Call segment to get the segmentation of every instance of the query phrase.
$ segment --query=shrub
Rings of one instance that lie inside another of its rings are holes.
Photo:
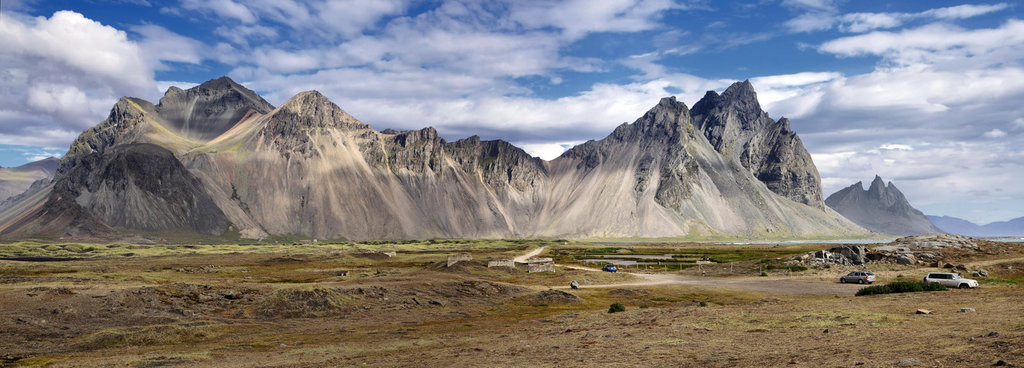
[[[898,281],[883,285],[879,285],[866,287],[859,290],[855,296],[896,293],[934,291],[938,291],[947,290],[947,287],[938,283],[929,283],[918,281]]]
[[[701,307],[706,307],[707,305],[708,304],[704,301],[700,301],[698,305]]]
[[[648,305],[644,304],[642,305],[640,305],[639,308],[641,309],[645,309],[649,308]]]
[[[610,305],[608,312],[609,313],[623,312],[626,310],[624,306],[622,304],[618,303],[614,303]]]

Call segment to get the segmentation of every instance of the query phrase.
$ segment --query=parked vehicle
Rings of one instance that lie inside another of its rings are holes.
[[[976,280],[964,278],[956,273],[944,273],[934,272],[929,274],[922,280],[925,282],[936,282],[950,288],[959,288],[963,289],[979,287],[979,283]]]
[[[606,264],[602,269],[602,271],[609,272],[617,272],[617,267],[613,264]]]
[[[854,271],[856,272],[851,272],[845,276],[841,276],[839,282],[842,283],[851,283],[855,282],[861,284],[869,284],[874,283],[876,279],[875,275],[871,272],[861,271]]]

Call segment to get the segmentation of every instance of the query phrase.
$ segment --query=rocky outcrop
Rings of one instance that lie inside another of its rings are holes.
[[[924,234],[920,235],[903,237],[895,240],[889,246],[904,248],[911,250],[931,250],[944,249],[967,250],[979,250],[980,248],[976,239],[960,235],[950,234],[934,234]]]
[[[884,234],[903,235],[914,235],[928,233],[941,233],[942,231],[934,226],[922,212],[912,207],[903,194],[891,182],[887,185],[877,175],[868,189],[864,191],[862,181],[828,196],[825,203],[830,207],[859,225],[870,230]]]
[[[733,85],[720,95],[710,90],[700,101],[695,104],[692,111],[694,126],[702,132],[718,152],[736,159],[757,178],[775,193],[795,201],[820,208],[825,208],[822,198],[820,178],[811,158],[796,133],[791,130],[788,119],[773,120],[760,107],[753,87],[748,80]]]
[[[821,250],[814,252],[807,253],[793,257],[793,260],[812,266],[819,267],[832,264],[848,266],[861,265],[865,265],[870,261],[867,250],[864,246],[843,245],[831,248],[827,250]]]
[[[963,252],[978,252],[982,249],[977,243],[976,239],[952,234],[925,234],[900,238],[886,244],[868,248],[864,246],[846,245],[834,247],[830,249],[817,251],[794,256],[789,264],[802,264],[814,267],[823,267],[827,265],[864,265],[870,263],[876,263],[906,265],[924,264],[939,267],[946,251]]]
[[[818,205],[804,187],[817,182],[817,174],[787,122],[773,122],[760,108],[748,82],[736,84],[720,96],[703,99],[700,130],[686,105],[672,97],[664,99],[633,123],[620,125],[608,137],[579,145],[552,161],[543,161],[506,142],[475,137],[448,142],[432,128],[410,131],[376,131],[315,91],[301,93],[275,109],[228,80],[221,79],[184,91],[171,89],[158,106],[138,99],[121,99],[104,122],[82,134],[62,161],[50,193],[19,202],[17,211],[0,213],[0,233],[17,234],[52,231],[50,224],[75,222],[82,231],[92,224],[95,231],[135,231],[220,234],[229,228],[246,238],[299,235],[323,239],[493,238],[508,237],[644,237],[729,236],[767,237],[858,236],[867,232],[829,209]],[[184,105],[194,99],[201,113]],[[218,109],[212,101],[220,101],[230,106]],[[47,217],[61,214],[60,221]]]

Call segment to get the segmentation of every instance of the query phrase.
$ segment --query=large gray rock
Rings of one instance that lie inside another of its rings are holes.
[[[951,234],[921,234],[923,235],[908,236],[894,240],[890,245],[911,250],[934,250],[945,249],[968,250],[978,250],[979,248],[976,239],[964,236]]]
[[[901,235],[914,235],[928,233],[938,233],[943,232],[932,224],[924,214],[912,207],[903,194],[891,182],[887,185],[877,175],[868,189],[864,190],[861,181],[855,184],[830,195],[825,201],[828,206],[859,225],[870,230],[884,234]]]
[[[833,264],[844,265],[862,265],[868,263],[869,259],[869,255],[866,248],[862,246],[845,245],[831,248],[827,250],[820,250],[804,256],[798,256],[795,258],[813,265]]]

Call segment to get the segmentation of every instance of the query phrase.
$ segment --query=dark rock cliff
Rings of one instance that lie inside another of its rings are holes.
[[[822,198],[820,177],[809,154],[804,147],[799,137],[791,130],[788,119],[773,120],[761,109],[754,90],[749,81],[735,83],[720,95],[710,90],[693,108],[691,113],[695,127],[701,131],[718,152],[735,158],[772,191],[797,202],[824,209]]]

